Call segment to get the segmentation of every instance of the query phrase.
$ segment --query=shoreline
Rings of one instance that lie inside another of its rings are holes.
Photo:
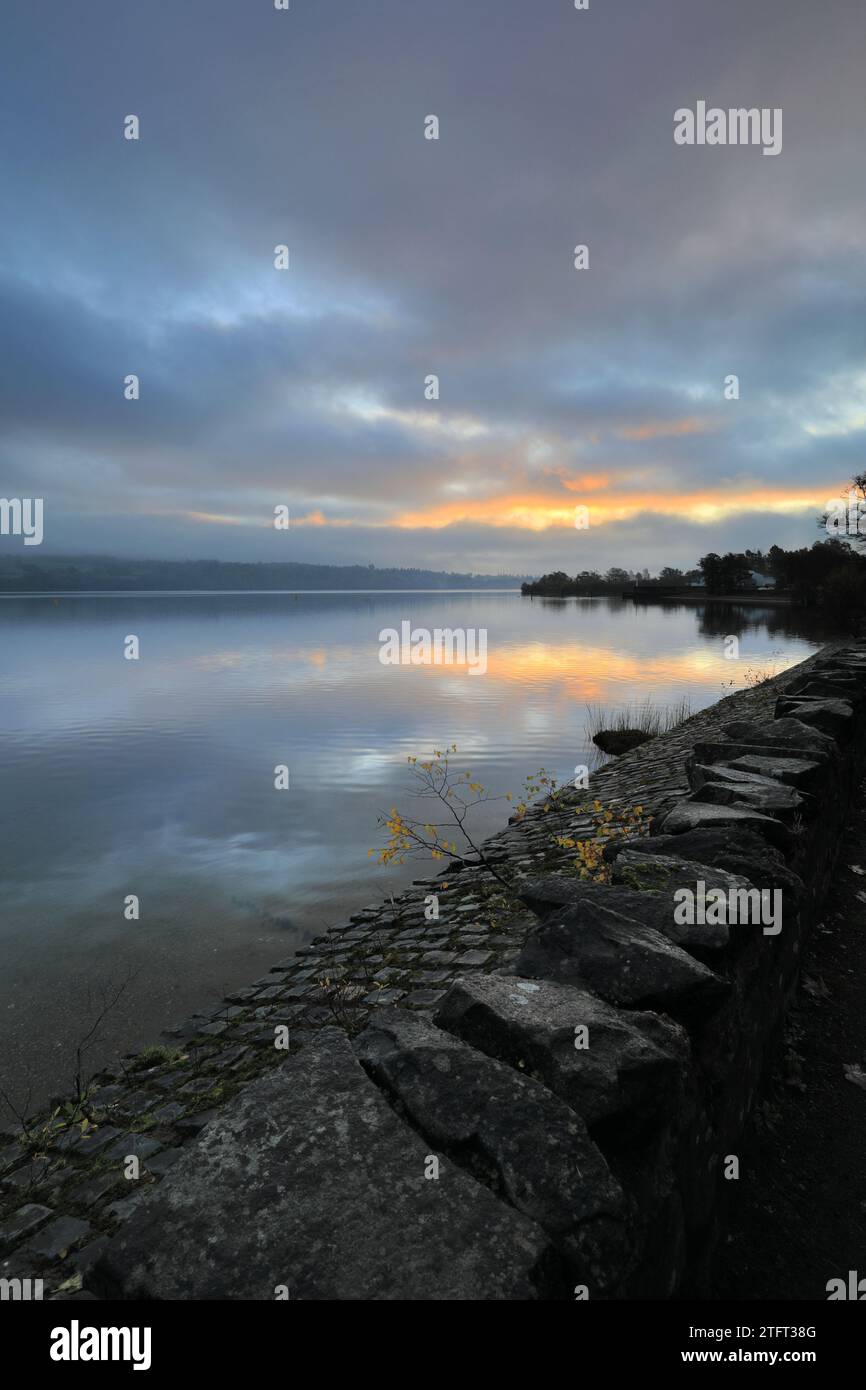
[[[731,594],[733,595],[704,595],[700,597],[690,595],[653,597],[649,595],[631,596],[631,601],[637,605],[646,603],[701,604],[748,605],[794,607],[789,595]],[[800,611],[818,617],[822,616],[814,609],[804,608]]]
[[[601,599],[614,599],[640,606],[651,604],[664,605],[703,605],[712,604],[774,606],[794,607],[790,595],[780,595],[772,594],[763,596],[757,593],[723,595],[693,594],[663,594],[655,595],[650,592],[637,595],[630,592],[592,594],[550,594],[536,593],[521,594],[525,598],[549,601],[564,601],[570,599],[596,600]],[[807,607],[797,610],[818,618],[822,616],[816,609]]]

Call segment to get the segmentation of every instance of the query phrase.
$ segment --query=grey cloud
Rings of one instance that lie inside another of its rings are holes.
[[[96,0],[82,12],[37,5],[15,12],[7,44],[14,59],[0,102],[16,132],[1,193],[3,482],[51,486],[58,544],[92,548],[104,527],[155,553],[269,556],[270,541],[251,529],[190,526],[183,511],[254,514],[277,487],[305,506],[366,520],[443,501],[447,482],[464,482],[471,496],[551,486],[551,469],[612,475],[626,492],[651,480],[686,491],[748,479],[771,486],[831,484],[862,464],[863,430],[811,438],[801,428],[839,378],[865,370],[866,278],[858,235],[864,210],[863,18],[844,0],[806,6],[738,0],[717,9],[679,0],[574,9],[508,0],[441,0],[433,9],[414,0],[348,0],[293,6],[288,15],[220,0],[151,3],[132,24],[122,7]],[[478,569],[568,567],[569,535],[457,527],[421,533],[323,529],[296,539],[314,557],[454,565],[465,543]],[[784,153],[772,161],[749,149],[676,149],[672,111],[703,96],[723,104],[784,106]],[[624,561],[646,533],[646,564],[689,560],[708,529],[652,520],[652,531],[600,528],[596,563]],[[489,433],[470,440],[413,426],[426,372],[442,376],[440,412],[477,418]],[[811,537],[811,520],[758,516],[725,522],[713,547]],[[691,416],[708,420],[709,432],[629,441],[623,431]],[[364,419],[333,409],[350,396],[382,404],[398,416]],[[117,384],[128,370],[142,375],[143,398],[132,417]],[[139,145],[120,139],[120,120],[131,110],[143,119]],[[270,267],[274,244],[289,243],[293,269],[282,277]],[[741,401],[724,403],[720,385],[728,371],[741,376]],[[420,132],[427,112],[441,115],[442,139],[425,143]],[[591,244],[591,271],[571,270],[574,242]]]

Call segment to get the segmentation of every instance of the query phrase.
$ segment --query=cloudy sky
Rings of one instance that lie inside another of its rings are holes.
[[[562,0],[299,0],[280,13],[270,0],[150,0],[144,5],[17,0],[6,11],[0,107],[0,337],[0,495],[45,498],[45,552],[405,564],[486,572],[691,563],[709,549],[812,543],[817,511],[866,460],[865,102],[866,8],[855,0],[593,0],[587,13]],[[773,159],[756,147],[675,146],[674,110],[696,105],[783,108],[783,152]],[[140,376],[141,400],[124,400],[126,374]],[[273,529],[275,505],[290,507],[290,531]],[[573,269],[575,244],[590,246],[589,270]],[[122,138],[126,115],[140,117],[140,140]],[[574,530],[574,506],[589,507],[590,529]],[[740,400],[725,400],[726,375],[739,376]],[[441,399],[425,400],[424,381],[438,374]],[[289,270],[274,269],[276,245],[289,246]],[[440,118],[439,141],[423,138],[429,114]]]

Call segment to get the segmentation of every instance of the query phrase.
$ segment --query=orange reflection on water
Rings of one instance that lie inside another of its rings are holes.
[[[523,690],[550,686],[552,700],[603,702],[615,705],[646,697],[648,690],[668,687],[702,689],[717,697],[743,683],[744,663],[726,659],[721,642],[718,649],[703,648],[671,653],[639,654],[569,640],[559,645],[532,641],[524,643],[488,644],[486,674],[470,678],[474,681],[482,679]],[[400,669],[422,671],[432,675],[466,678],[470,672],[467,662],[446,662],[418,667],[407,666]],[[790,662],[777,662],[773,670],[783,670]]]

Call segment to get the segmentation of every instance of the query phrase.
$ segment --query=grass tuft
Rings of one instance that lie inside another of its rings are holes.
[[[620,732],[628,730],[637,730],[651,737],[670,731],[687,720],[692,712],[689,697],[683,696],[673,705],[661,708],[648,699],[642,703],[613,710],[602,705],[586,704],[586,732],[589,740],[594,740],[599,733]]]

